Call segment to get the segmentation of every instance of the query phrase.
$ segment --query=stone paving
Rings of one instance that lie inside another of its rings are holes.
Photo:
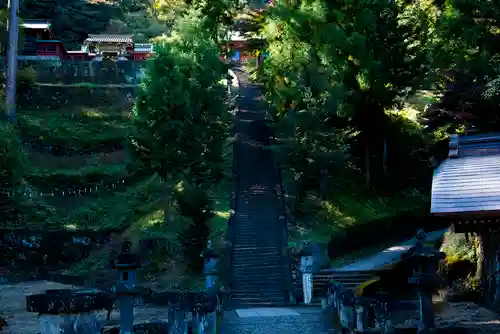
[[[338,333],[334,330],[327,327],[331,327],[328,320],[328,316],[324,315],[318,308],[258,308],[254,309],[238,310],[224,313],[223,334],[267,334],[271,333],[276,334],[329,334]]]
[[[224,313],[223,334],[266,334],[270,333],[283,334],[334,334],[331,318],[316,307],[295,307],[293,308],[253,308],[230,311]],[[75,288],[74,286],[45,281],[33,281],[20,283],[0,285],[0,314],[5,317],[8,325],[0,334],[35,334],[39,332],[39,320],[37,314],[27,312],[25,306],[25,295],[32,293],[38,293],[48,289],[67,289]],[[500,334],[500,319],[497,314],[473,303],[448,303],[440,307],[439,312],[436,316],[436,324],[441,328],[465,328],[469,334]],[[136,323],[154,320],[161,320],[166,321],[166,308],[138,302],[134,310]],[[402,328],[415,327],[418,321],[418,315],[417,310],[398,313],[395,322],[396,327]],[[115,310],[111,316],[111,323],[117,323],[119,319],[119,313]],[[106,311],[96,313],[98,318],[105,319]]]

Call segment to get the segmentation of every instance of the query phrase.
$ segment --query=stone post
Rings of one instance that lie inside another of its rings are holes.
[[[312,254],[305,253],[301,256],[300,263],[300,270],[302,274],[302,284],[304,303],[306,304],[310,304],[312,300],[313,284],[312,270],[313,266],[313,258]]]
[[[113,263],[114,268],[118,270],[119,274],[119,277],[116,288],[116,294],[119,299],[120,309],[120,334],[133,334],[134,316],[134,297],[137,293],[137,270],[140,266],[138,256],[130,253],[131,242],[125,241],[122,247],[122,252]]]
[[[220,257],[213,249],[210,239],[209,241],[203,255],[205,260],[204,273],[206,280],[206,289],[211,296],[210,303],[214,307],[204,308],[203,307],[202,314],[197,314],[201,322],[203,322],[203,326],[199,326],[207,333],[216,333],[219,314],[222,310],[218,308],[220,301],[218,297],[217,279],[218,273],[218,264]],[[201,318],[205,318],[202,321]]]

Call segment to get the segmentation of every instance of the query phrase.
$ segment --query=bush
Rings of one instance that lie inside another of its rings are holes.
[[[468,241],[465,236],[465,234],[460,234],[449,232],[447,232],[440,251],[446,252],[446,257],[447,263],[452,263],[460,261],[465,261],[476,262],[476,250],[472,242]]]

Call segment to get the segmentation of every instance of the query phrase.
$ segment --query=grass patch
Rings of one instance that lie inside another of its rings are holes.
[[[20,133],[24,141],[36,146],[37,143],[46,147],[51,145],[53,150],[93,150],[99,153],[99,149],[108,146],[123,146],[128,132],[128,116],[124,114],[124,110],[113,110],[113,109],[101,111],[87,108],[82,108],[75,111],[20,111],[18,114]]]
[[[66,169],[52,170],[44,168],[37,168],[27,177],[27,181],[34,186],[42,188],[73,188],[90,187],[118,181],[127,177],[128,175],[127,163],[121,163],[123,164],[111,165],[92,165],[74,169]]]
[[[310,192],[298,206],[295,211],[301,214],[294,218],[296,229],[289,234],[289,245],[294,247],[306,240],[315,243],[326,245],[333,236],[343,235],[345,231],[354,227],[362,229],[364,225],[374,221],[393,217],[409,210],[421,208],[426,197],[417,191],[397,194],[396,196],[388,197],[377,196],[365,188],[361,179],[352,171],[345,170],[333,173],[330,182],[331,186],[327,200],[321,200],[315,192]],[[290,195],[294,195],[294,181],[286,171],[283,173],[286,188]]]
[[[118,151],[102,153],[94,153],[86,155],[60,156],[54,156],[53,154],[40,152],[33,150],[29,150],[27,151],[31,164],[41,170],[62,170],[77,169],[89,166],[103,166],[123,164],[127,163],[129,160],[129,156],[127,151],[123,149]]]
[[[143,181],[129,187],[125,191],[106,193],[102,196],[94,199],[89,203],[81,207],[77,208],[63,219],[63,225],[70,226],[75,226],[79,228],[127,228],[131,223],[135,219],[149,213],[154,209],[157,209],[160,204],[161,186],[159,178],[156,174]]]
[[[362,225],[371,221],[385,218],[389,218],[411,209],[420,207],[423,202],[422,195],[417,193],[403,195],[391,198],[374,197],[366,194],[362,191],[354,192],[352,184],[350,187],[333,189],[332,194],[328,200],[324,201],[318,199],[312,194],[308,197],[302,205],[302,211],[310,212],[315,214],[305,216],[299,221],[297,230],[292,233],[290,241],[292,245],[303,240],[309,240],[316,243],[326,244],[334,234],[342,233],[346,229],[355,225]]]
[[[425,111],[426,107],[430,104],[438,101],[441,95],[436,92],[429,90],[420,90],[413,95],[407,98],[404,109],[406,112],[408,118],[414,121],[417,121],[420,114]]]

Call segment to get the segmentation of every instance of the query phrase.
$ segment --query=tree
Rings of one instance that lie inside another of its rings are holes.
[[[435,25],[435,38],[430,40],[428,48],[431,52],[433,67],[437,69],[440,77],[438,82],[443,94],[440,100],[429,107],[424,117],[424,122],[432,129],[443,126],[452,125],[458,126],[465,125],[471,125],[483,131],[497,131],[500,127],[500,119],[497,112],[500,102],[500,75],[499,38],[496,30],[500,28],[500,5],[493,2],[471,1],[443,1],[438,4],[441,14],[437,17]]]
[[[316,152],[324,157],[326,151],[329,161],[339,160],[337,152],[343,153],[345,146],[340,141],[331,138],[345,138],[346,133],[359,133],[352,142],[352,153],[363,160],[367,184],[376,183],[381,184],[385,179],[386,169],[384,157],[384,148],[388,139],[385,132],[388,120],[386,110],[396,105],[414,88],[419,86],[425,54],[410,44],[411,26],[399,24],[400,7],[393,1],[387,0],[327,2],[318,0],[288,1],[278,1],[265,12],[267,18],[264,31],[269,55],[266,59],[264,67],[264,80],[268,97],[274,107],[275,122],[289,125],[293,146],[303,145],[303,161],[315,161],[324,164],[325,160],[314,156]],[[363,147],[362,153],[355,147]]]
[[[131,141],[134,152],[141,161],[159,174],[164,184],[165,223],[168,223],[168,210],[170,199],[170,187],[176,182],[182,179],[201,187],[211,183],[211,171],[217,170],[217,163],[222,161],[222,152],[227,136],[229,114],[226,107],[226,92],[220,82],[227,74],[227,67],[219,58],[219,47],[211,37],[211,32],[206,29],[199,11],[194,11],[178,22],[170,38],[156,39],[156,56],[147,63],[147,76],[141,85],[133,112],[132,120],[134,128]]]

